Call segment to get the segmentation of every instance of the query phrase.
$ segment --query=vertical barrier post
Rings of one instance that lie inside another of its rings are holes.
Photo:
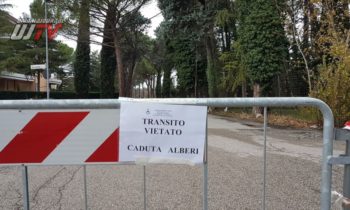
[[[83,168],[84,184],[84,196],[85,206],[85,210],[89,209],[88,208],[88,204],[87,189],[87,180],[86,169],[86,165],[84,165]]]
[[[343,187],[343,191],[344,197],[349,198],[350,198],[350,166],[349,164],[345,164],[344,167],[344,172]],[[346,149],[345,156],[350,156],[350,140],[346,141]],[[348,207],[344,207],[344,210],[350,210],[350,208]]]
[[[28,170],[27,166],[23,165],[22,168],[23,184],[23,194],[24,202],[23,204],[24,210],[28,210],[30,209],[29,198],[29,193],[28,176]]]
[[[203,208],[204,210],[208,210],[208,116],[206,119],[206,126],[205,143],[204,156],[203,173]]]
[[[143,169],[143,183],[144,199],[144,210],[148,209],[147,208],[147,202],[146,198],[147,200],[146,191],[146,167],[144,164]]]
[[[266,155],[267,145],[266,146],[267,140],[266,136],[267,124],[267,107],[264,107],[264,129],[263,127],[264,133],[264,148],[263,157],[264,161],[263,168],[263,204],[262,209],[265,210],[266,208],[266,177],[267,165],[266,163],[267,159]]]
[[[328,163],[328,158],[332,156],[333,154],[334,126],[334,118],[332,113],[329,107],[325,105],[326,106],[318,106],[321,111],[323,115],[324,122],[323,123],[323,143],[322,160],[322,164],[321,187],[321,210],[330,210],[331,208],[331,196],[332,174],[332,165]]]

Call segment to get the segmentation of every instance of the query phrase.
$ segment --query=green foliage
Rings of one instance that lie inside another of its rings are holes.
[[[334,4],[335,2],[331,1],[324,1],[324,7],[328,13],[324,14],[321,30],[322,34],[317,41],[320,48],[323,61],[319,68],[318,80],[314,89],[310,95],[318,98],[326,102],[330,107],[334,113],[336,125],[342,126],[344,122],[350,119],[350,53],[349,40],[350,34],[348,22],[349,18],[348,10],[348,4]],[[336,2],[341,3],[343,1],[338,1]]]
[[[218,66],[216,48],[214,37],[213,33],[209,33],[205,38],[207,57],[207,73],[208,87],[208,91],[209,97],[214,97],[218,96],[218,70]]]
[[[235,23],[235,17],[233,13],[231,12],[226,8],[225,9],[218,11],[218,12],[215,18],[215,24],[221,27],[225,27],[225,26],[230,24],[230,25]]]
[[[136,65],[143,57],[147,57],[152,50],[152,44],[151,39],[147,35],[143,34],[150,23],[150,20],[146,18],[139,12],[135,12],[124,16],[121,22],[122,27],[119,29],[122,33],[120,41],[120,45],[123,53],[122,57],[124,66],[124,73],[125,77],[124,81],[125,91],[125,96],[131,96],[131,92],[133,87],[133,81],[134,72]]]
[[[135,78],[136,84],[142,85],[143,87],[146,83],[149,95],[149,96],[153,96],[151,92],[152,92],[152,87],[155,82],[154,80],[157,73],[156,69],[155,69],[153,64],[147,59],[146,58],[142,58],[136,65],[135,70]]]
[[[348,46],[344,40],[338,39],[338,36],[331,38],[328,40],[332,41],[332,45],[330,48],[330,54],[334,59],[332,63],[324,63],[321,67],[319,78],[315,90],[311,91],[311,96],[318,98],[324,101],[329,105],[333,112],[338,126],[342,126],[344,122],[350,119],[350,77],[350,50]]]
[[[271,88],[271,83],[276,75],[281,72],[288,58],[288,44],[282,24],[282,21],[279,13],[276,7],[275,2],[267,0],[260,0],[249,5],[248,2],[243,3],[244,6],[249,6],[250,10],[249,11],[245,8],[239,7],[241,10],[239,36],[239,43],[242,48],[242,54],[244,57],[243,61],[247,68],[249,77],[253,82],[261,85],[265,93]],[[244,13],[248,16],[243,17]]]
[[[101,98],[112,98],[115,93],[115,84],[116,64],[115,49],[114,47],[112,29],[111,23],[115,22],[116,15],[111,5],[108,5],[108,7],[105,22],[104,21],[103,37],[101,53],[101,64],[100,69],[101,71],[100,78]]]
[[[45,16],[45,12],[44,1],[42,0],[34,0],[30,5],[31,17],[35,19],[43,19]],[[52,15],[48,14],[48,18],[49,17]]]
[[[92,0],[92,21],[95,23],[93,29],[97,31],[98,34],[104,30],[100,27],[99,23],[105,24],[104,23],[109,20],[106,16],[106,12],[110,7],[115,14],[110,26],[110,30],[112,33],[113,46],[115,50],[117,69],[119,92],[120,96],[131,96],[133,72],[137,61],[139,59],[138,54],[141,53],[137,48],[139,47],[139,38],[145,27],[149,21],[141,15],[139,11],[142,6],[149,2],[149,0],[116,1],[102,1]]]
[[[156,73],[156,71],[154,67],[151,62],[147,59],[143,58],[140,62],[137,63],[136,68],[137,75],[141,78],[140,79],[144,78],[148,79],[155,75]]]
[[[167,66],[164,70],[163,93],[164,96],[169,96],[171,83],[170,77],[172,68],[176,69],[179,93],[183,96],[207,96],[207,78],[205,73],[207,65],[206,66],[205,36],[207,28],[205,24],[207,20],[205,14],[198,1],[193,0],[189,1],[176,1],[162,0],[158,2],[165,19],[161,26],[161,33],[158,34],[158,39],[163,39],[165,50],[165,54],[168,59]]]
[[[215,19],[215,24],[218,28],[218,32],[217,30],[218,36],[217,41],[221,47],[221,51],[223,52],[227,52],[232,50],[231,47],[233,39],[234,41],[237,37],[236,24],[237,19],[237,15],[235,9],[234,3],[229,1],[223,1],[222,9],[217,12]]]
[[[346,121],[350,119],[350,86],[347,84],[350,84],[350,60],[346,59],[348,60],[344,62],[338,62],[334,64],[324,64],[320,72],[320,78],[316,86],[316,90],[312,91],[310,96],[316,97],[326,102],[331,108],[334,114],[337,124],[341,126]]]
[[[103,98],[110,98],[114,95],[115,91],[115,87],[114,85],[115,81],[116,61],[114,48],[109,46],[102,46],[101,55],[101,68],[100,66],[101,72],[100,78],[101,96]]]
[[[98,51],[93,51],[91,54],[90,59],[91,57],[90,74],[90,83],[89,88],[90,86],[90,91],[94,92],[98,92],[100,91],[100,87],[101,69],[101,57]]]
[[[169,32],[170,32],[169,25],[168,26],[169,21],[163,21],[160,25],[156,30],[156,41],[154,50],[155,58],[152,58],[152,59],[157,67],[159,70],[159,68],[164,72],[163,77],[163,82],[161,92],[161,96],[166,98],[171,96],[171,87],[173,86],[171,76],[173,66],[174,68],[174,63],[172,57],[172,44],[170,40],[171,40]]]
[[[90,7],[89,0],[83,0],[81,4],[79,20],[78,41],[77,39],[76,57],[74,63],[74,80],[75,90],[80,97],[86,97],[89,91],[90,78],[90,26],[89,9]]]
[[[222,53],[219,58],[222,63],[223,63],[223,75],[221,79],[221,83],[220,85],[223,90],[228,94],[236,92],[236,90],[239,86],[244,85],[246,84],[247,80],[247,75],[246,68],[241,60],[242,60],[242,55],[240,52],[240,47],[238,42],[237,41],[234,45],[234,47],[235,51],[231,51]]]
[[[19,40],[13,41],[8,38],[0,39],[0,68],[3,70],[20,73],[27,74],[33,74],[37,72],[30,70],[30,65],[35,64],[41,64],[45,63],[45,39],[41,39],[38,41],[33,41],[32,39],[26,40]],[[62,43],[58,41],[53,40],[49,42],[49,65],[51,73],[56,73],[62,78],[65,74],[63,70],[62,66],[72,61],[73,49]],[[3,24],[0,25],[0,34],[4,35],[9,36],[12,31],[14,26],[10,21],[10,18],[6,12],[0,11],[0,20]],[[31,16],[35,17],[42,18],[39,11],[43,11],[43,2],[36,0],[30,5],[37,5],[35,6],[31,6]]]
[[[5,11],[13,6],[11,4],[6,4],[6,0],[0,0],[0,36],[5,36],[12,32],[13,28],[12,24],[8,21],[9,15],[7,11]]]

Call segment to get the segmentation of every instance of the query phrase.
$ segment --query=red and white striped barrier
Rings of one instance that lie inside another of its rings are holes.
[[[118,162],[119,130],[119,109],[95,109],[93,110],[51,110],[47,111],[39,110],[25,110],[21,111],[15,110],[0,110],[0,164],[20,164],[24,163],[43,164],[77,164],[109,162]]]

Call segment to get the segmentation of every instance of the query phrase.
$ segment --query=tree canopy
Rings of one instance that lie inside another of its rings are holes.
[[[64,0],[55,2],[49,8],[47,16],[63,20],[65,25],[60,34],[66,38],[78,41],[73,58],[72,49],[58,41],[49,42],[51,71],[61,72],[61,65],[74,63],[75,90],[85,97],[88,91],[100,91],[102,98],[115,97],[117,92],[120,96],[157,97],[187,97],[278,96],[315,96],[323,99],[339,111],[339,115],[350,116],[348,110],[339,104],[349,104],[339,98],[347,98],[349,83],[345,84],[344,91],[337,91],[349,73],[347,65],[350,23],[348,0],[284,0],[280,1],[260,0],[178,0],[157,0],[160,12],[164,19],[155,32],[155,38],[145,34],[152,20],[145,17],[140,11],[151,0]],[[29,64],[44,63],[44,41],[12,41],[0,39],[0,67],[5,70],[30,74]],[[4,0],[0,0],[0,31],[3,38],[9,35],[13,26],[6,11],[11,6]],[[43,18],[43,0],[34,0],[31,6],[31,18]],[[100,52],[90,52],[90,43],[100,44],[102,48]]]

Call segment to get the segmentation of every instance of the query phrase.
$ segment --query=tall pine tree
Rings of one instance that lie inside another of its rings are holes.
[[[115,51],[113,43],[113,36],[112,32],[113,28],[112,24],[116,22],[116,13],[113,7],[114,5],[113,3],[109,3],[104,24],[103,38],[101,54],[101,81],[100,79],[101,87],[101,98],[110,98],[114,97],[115,89],[114,83],[115,79],[116,60],[115,55]]]
[[[90,2],[89,0],[82,0],[81,2],[79,14],[79,23],[78,36],[76,52],[76,56],[74,64],[74,76],[75,74],[74,80],[75,90],[78,96],[83,98],[87,96],[89,91],[90,59],[90,18],[89,14]]]

